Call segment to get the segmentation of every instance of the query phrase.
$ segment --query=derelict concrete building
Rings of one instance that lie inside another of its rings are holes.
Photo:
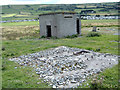
[[[54,36],[52,37],[57,37],[61,38],[59,37],[64,37],[70,35],[68,36],[75,34],[79,34],[80,36],[81,32],[81,20],[80,18],[76,13],[72,12],[53,12],[55,13],[41,14],[39,16],[40,32],[40,36],[45,36],[50,37]]]

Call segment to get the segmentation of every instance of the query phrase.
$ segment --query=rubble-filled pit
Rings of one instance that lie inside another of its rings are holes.
[[[73,48],[68,47],[64,46],[59,46],[61,47],[53,48],[35,53],[27,55],[19,56],[21,57],[13,58],[12,58],[8,60],[14,61],[20,64],[20,65],[31,66],[35,68],[36,74],[40,75],[40,78],[43,78],[45,82],[49,83],[53,88],[74,88],[78,86],[83,82],[86,81],[86,78],[91,75],[98,73],[102,71],[106,68],[108,68],[113,66],[116,64],[118,64],[118,57],[117,55],[107,54],[91,51],[83,49]]]

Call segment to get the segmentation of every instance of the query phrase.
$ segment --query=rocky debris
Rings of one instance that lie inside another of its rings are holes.
[[[73,55],[77,55],[85,53],[91,53],[87,50],[83,50],[81,51],[73,52]]]
[[[28,55],[24,55],[17,58],[13,58],[8,60],[14,61],[18,63],[22,66],[29,66],[33,67],[36,72],[36,74],[40,75],[40,78],[43,78],[45,83],[46,82],[49,83],[50,86],[54,88],[74,88],[80,85],[81,83],[86,81],[86,78],[94,74],[96,74],[102,71],[106,68],[112,67],[113,65],[118,64],[118,58],[116,55],[106,54],[90,51],[82,49],[66,47],[64,46],[59,46],[61,47],[53,48],[48,50],[42,51],[35,53],[30,54]]]

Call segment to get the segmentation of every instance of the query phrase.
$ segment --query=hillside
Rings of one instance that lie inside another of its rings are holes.
[[[2,8],[2,12],[1,14],[2,20],[12,20],[27,19],[34,19],[38,18],[38,15],[42,13],[54,12],[63,11],[74,11],[82,14],[83,15],[118,15],[118,11],[119,9],[118,4],[117,2],[114,2],[110,3],[99,3],[83,4],[45,4],[47,5],[43,4],[29,5],[3,5]]]

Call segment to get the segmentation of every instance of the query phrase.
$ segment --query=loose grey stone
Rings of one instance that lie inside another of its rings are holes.
[[[118,59],[117,55],[112,55],[108,53],[107,54],[95,52],[83,49],[73,48],[68,47],[64,46],[59,46],[61,47],[53,48],[46,50],[30,54],[26,55],[23,55],[19,57],[15,58],[8,59],[11,61],[14,61],[21,65],[21,67],[25,66],[29,66],[33,67],[33,68],[36,73],[36,74],[40,75],[40,78],[45,79],[42,81],[49,83],[49,85],[53,87],[54,88],[74,88],[81,84],[81,83],[86,81],[86,77],[88,77],[94,74],[94,73],[98,73],[103,71],[106,68],[112,67],[113,65],[118,64]]]

